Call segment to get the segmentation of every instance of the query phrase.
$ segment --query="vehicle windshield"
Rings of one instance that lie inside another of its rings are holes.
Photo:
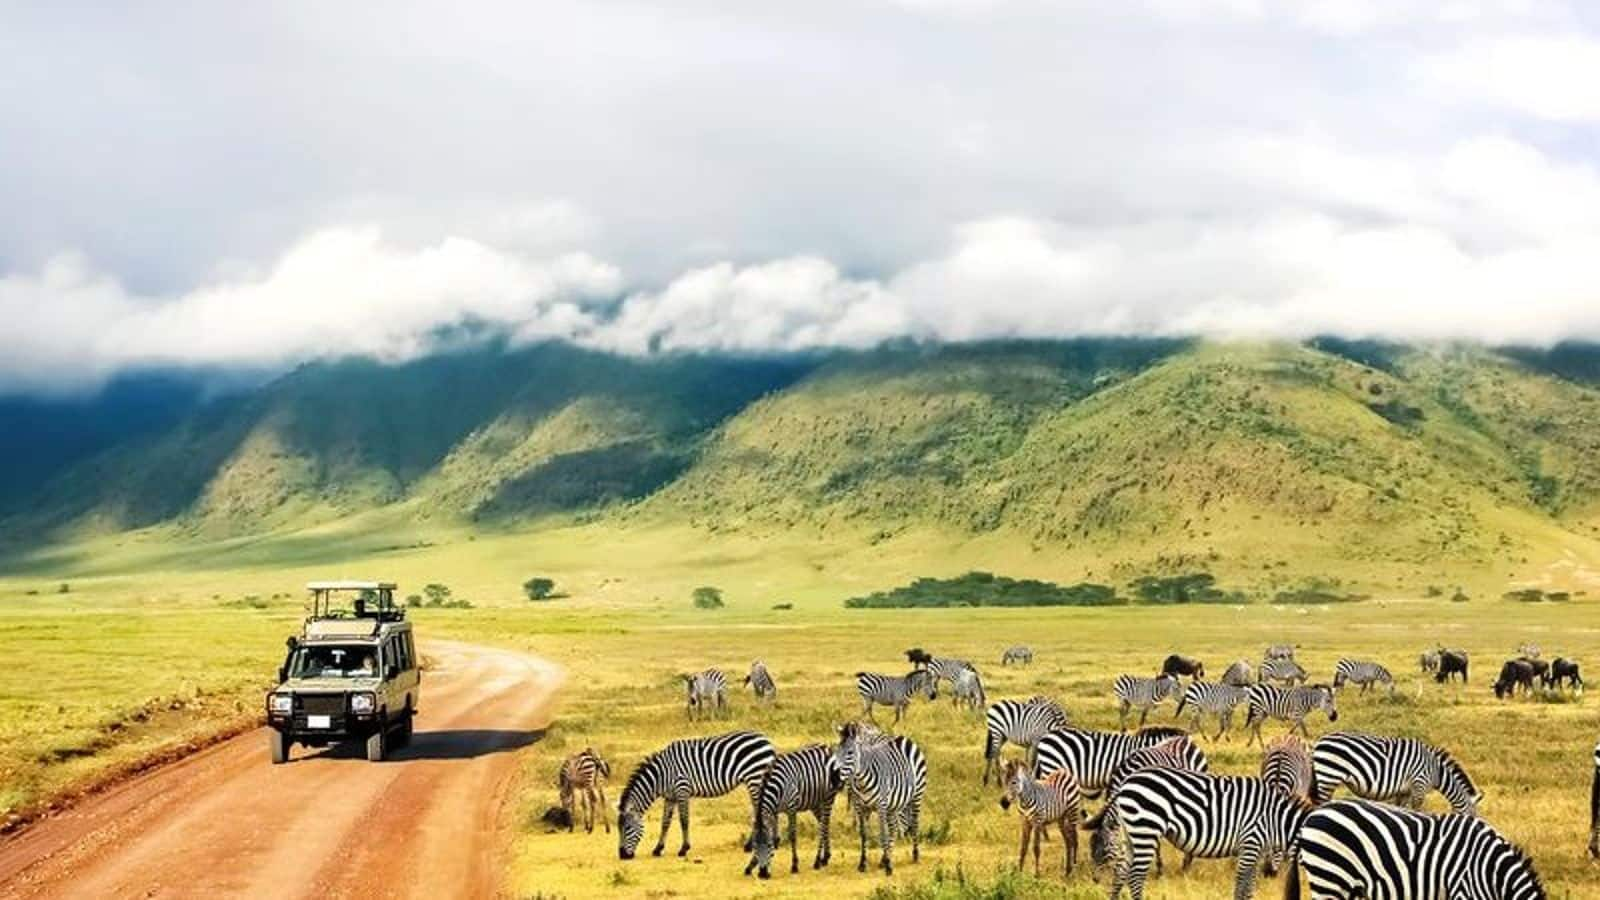
[[[295,652],[289,670],[290,677],[299,678],[329,677],[336,678],[357,678],[376,677],[378,673],[378,648],[371,644],[351,644],[347,645],[317,644],[298,648]]]

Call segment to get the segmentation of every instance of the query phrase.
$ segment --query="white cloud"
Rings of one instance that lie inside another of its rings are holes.
[[[1424,58],[1417,68],[1425,83],[1444,96],[1491,104],[1538,118],[1567,123],[1592,123],[1600,121],[1600,41],[1590,36],[1564,33],[1482,39]]]

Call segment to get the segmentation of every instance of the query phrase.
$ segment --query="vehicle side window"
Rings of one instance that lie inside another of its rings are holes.
[[[417,668],[418,666],[415,654],[413,635],[408,632],[404,635],[404,640],[408,663],[408,668]]]

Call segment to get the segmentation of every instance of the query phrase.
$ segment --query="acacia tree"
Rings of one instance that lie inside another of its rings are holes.
[[[694,607],[701,609],[719,609],[725,606],[721,589],[710,586],[702,586],[694,589],[692,596]]]
[[[543,601],[551,598],[554,594],[555,584],[552,579],[543,577],[533,577],[524,582],[522,586],[527,598],[531,601]]]

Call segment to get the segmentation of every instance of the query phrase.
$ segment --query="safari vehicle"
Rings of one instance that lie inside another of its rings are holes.
[[[313,606],[300,635],[288,638],[288,654],[278,673],[278,685],[266,697],[272,763],[286,762],[295,743],[315,748],[348,740],[364,741],[366,759],[380,762],[392,747],[402,746],[410,739],[420,694],[420,672],[411,623],[405,620],[405,609],[394,603],[395,584],[387,582],[329,581],[308,583]],[[335,608],[335,600],[351,598],[350,606]]]

